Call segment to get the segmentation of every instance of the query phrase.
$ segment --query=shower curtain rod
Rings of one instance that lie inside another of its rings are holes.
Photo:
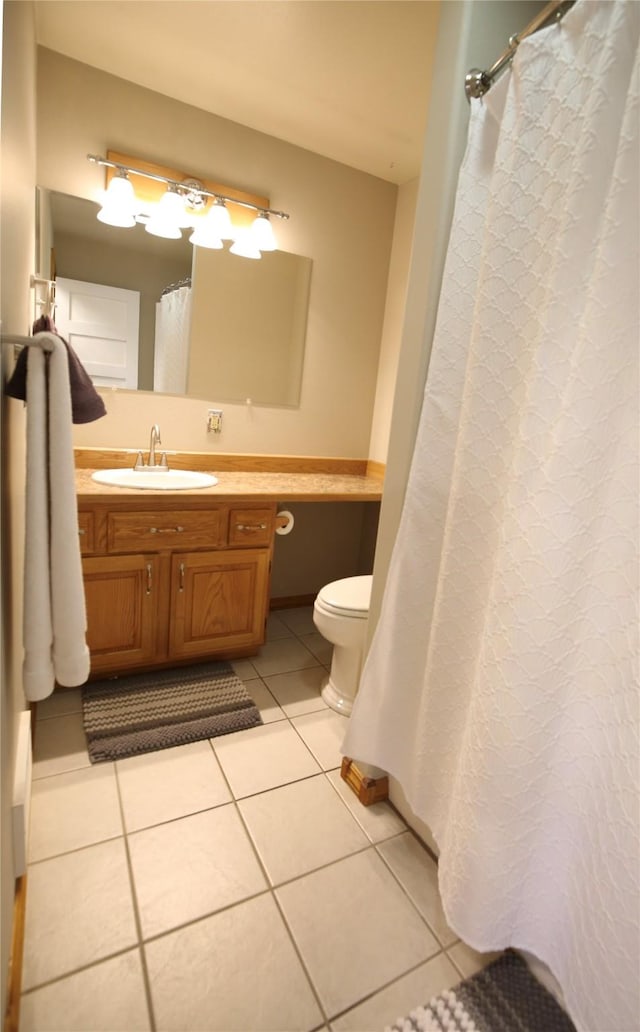
[[[495,63],[488,70],[470,69],[465,78],[465,92],[468,99],[481,97],[489,90],[495,79],[504,68],[512,59],[521,41],[553,20],[560,21],[574,4],[576,0],[550,0],[534,19],[519,33],[510,37],[509,45]]]

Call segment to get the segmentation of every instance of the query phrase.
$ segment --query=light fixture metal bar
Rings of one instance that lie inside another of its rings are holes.
[[[143,177],[172,186],[185,193],[196,193],[202,196],[226,202],[253,210],[285,220],[290,217],[288,213],[264,207],[226,195],[209,191],[202,187],[193,185],[191,180],[188,184],[154,173],[109,160],[98,155],[88,154],[87,159],[91,162]]]

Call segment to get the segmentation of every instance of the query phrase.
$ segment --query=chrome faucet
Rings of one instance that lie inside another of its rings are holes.
[[[166,452],[161,452],[160,463],[157,462],[156,453],[157,445],[161,445],[161,438],[160,429],[158,424],[154,424],[151,428],[148,463],[145,464],[142,451],[138,452],[137,459],[133,469],[138,471],[147,470],[169,470]]]
[[[161,443],[160,429],[158,424],[154,424],[151,428],[149,452],[148,465],[151,469],[157,465],[156,460],[156,445]]]

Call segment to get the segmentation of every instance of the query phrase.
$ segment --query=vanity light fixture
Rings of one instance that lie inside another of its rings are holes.
[[[189,241],[197,246],[220,249],[223,240],[234,241],[230,249],[234,254],[255,259],[261,258],[260,252],[277,248],[270,218],[289,219],[288,213],[261,206],[246,199],[254,195],[241,194],[235,197],[210,190],[194,179],[177,180],[150,169],[161,167],[148,165],[146,170],[96,155],[89,154],[89,161],[115,170],[98,217],[102,221],[125,228],[134,226],[137,221],[144,222],[146,231],[157,236],[178,239],[183,228],[194,227]],[[129,175],[145,178],[166,185],[167,189],[150,214],[149,208],[137,200]],[[250,229],[235,229],[226,204],[255,211],[256,217]],[[202,214],[210,199],[213,201],[207,214]]]
[[[239,229],[235,240],[230,248],[230,253],[239,256],[252,259],[261,259],[261,253],[257,245],[252,232],[253,227]]]
[[[250,228],[250,232],[257,248],[261,251],[273,251],[277,249],[277,245],[273,229],[267,213],[261,211],[258,215]]]
[[[215,198],[212,207],[205,219],[210,223],[211,229],[222,240],[234,240],[236,235],[226,203],[222,198]]]
[[[103,196],[102,207],[97,216],[98,220],[106,224],[122,228],[129,228],[135,226],[135,197],[134,190],[125,170],[118,170],[118,174],[112,178]]]
[[[204,218],[200,219],[189,239],[192,244],[211,249],[223,249],[223,240],[234,240],[237,232],[233,227],[229,213],[224,201],[215,199],[211,208]]]
[[[175,187],[170,185],[145,226],[145,231],[155,236],[170,239],[181,239],[181,224],[184,219],[185,211],[183,199]]]

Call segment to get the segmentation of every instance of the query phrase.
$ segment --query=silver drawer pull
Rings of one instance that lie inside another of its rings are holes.
[[[81,536],[86,534],[86,529],[84,528],[79,528],[78,533]]]
[[[268,526],[264,523],[257,524],[236,524],[235,529],[241,531],[249,531],[266,530]]]
[[[151,527],[149,529],[149,533],[153,534],[160,533],[158,534],[180,533],[184,532],[185,527],[181,526],[174,527],[161,528]]]

